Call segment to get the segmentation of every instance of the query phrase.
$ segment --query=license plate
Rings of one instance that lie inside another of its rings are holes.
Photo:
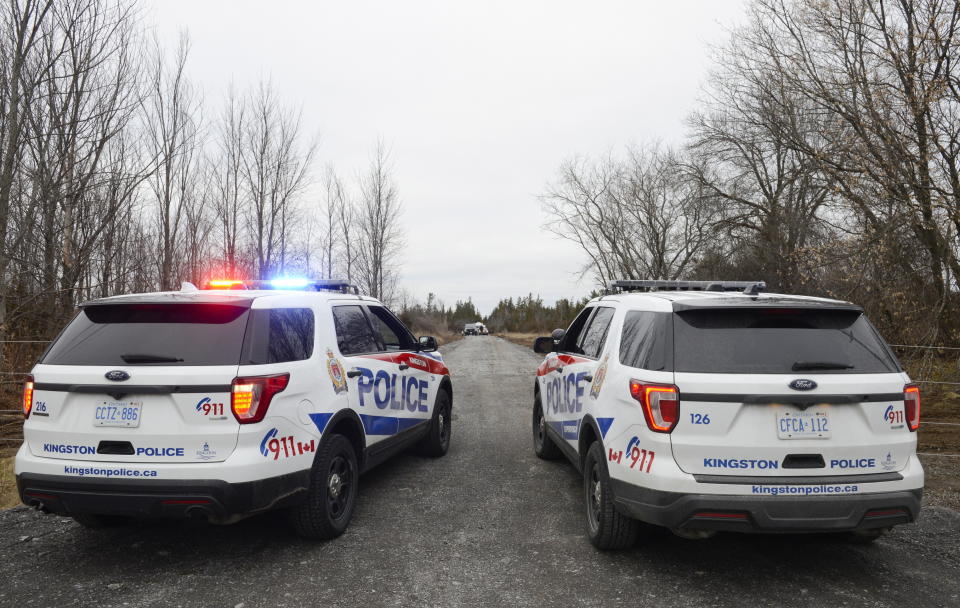
[[[105,401],[96,406],[94,412],[94,426],[108,426],[133,428],[139,426],[141,416],[142,402],[124,401]]]
[[[804,411],[800,412],[788,411],[778,411],[776,418],[777,431],[779,439],[810,439],[831,438],[831,428],[828,412],[822,411]]]

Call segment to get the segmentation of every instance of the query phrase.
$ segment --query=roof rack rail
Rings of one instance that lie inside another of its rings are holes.
[[[749,295],[756,295],[767,289],[764,281],[695,281],[673,280],[618,280],[608,283],[607,290],[608,294],[639,291],[645,292],[658,291],[717,291],[721,292],[736,291]]]
[[[359,288],[343,279],[324,279],[276,278],[265,280],[210,280],[205,283],[203,289],[208,290],[214,289],[223,290],[291,290],[320,291],[333,291],[345,294],[359,295]]]

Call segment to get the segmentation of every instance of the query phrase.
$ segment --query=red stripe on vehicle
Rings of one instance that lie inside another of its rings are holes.
[[[589,359],[566,354],[559,354],[558,356],[546,358],[537,369],[537,376],[543,376],[561,367],[573,364],[587,362]]]
[[[359,355],[359,357],[373,359],[397,364],[404,363],[413,368],[430,373],[441,375],[449,375],[449,370],[444,364],[429,357],[423,356],[416,353],[404,352],[397,353],[380,353],[364,355]]]

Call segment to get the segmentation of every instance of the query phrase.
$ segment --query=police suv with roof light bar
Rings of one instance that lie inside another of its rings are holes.
[[[705,537],[718,530],[750,532],[845,532],[852,539],[871,541],[894,525],[915,521],[919,513],[924,477],[916,452],[921,395],[859,307],[844,301],[765,293],[761,282],[616,281],[604,296],[592,300],[569,327],[535,341],[534,351],[547,355],[538,369],[534,390],[533,433],[535,453],[546,460],[565,454],[583,474],[587,532],[592,543],[601,548],[623,548],[635,542],[641,521],[667,527],[683,537]]]
[[[356,289],[342,281],[278,279],[271,281],[210,281],[204,291],[186,283],[181,291],[111,297],[88,302],[41,357],[23,391],[24,442],[16,458],[16,475],[22,502],[48,512],[72,516],[83,525],[98,527],[133,517],[201,517],[216,523],[229,523],[258,512],[285,507],[295,529],[304,537],[321,539],[339,536],[349,523],[356,500],[359,474],[405,448],[417,446],[424,455],[441,456],[448,450],[451,429],[452,385],[434,337],[416,338],[379,300],[356,295]]]

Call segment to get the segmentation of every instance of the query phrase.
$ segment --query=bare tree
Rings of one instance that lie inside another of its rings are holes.
[[[247,214],[249,200],[244,193],[244,173],[243,152],[246,110],[245,104],[239,99],[232,85],[228,91],[226,103],[218,122],[215,138],[216,146],[213,157],[209,162],[214,191],[213,202],[220,230],[219,239],[222,244],[220,255],[224,265],[220,270],[226,276],[237,276],[239,272],[240,249],[242,241],[243,219]]]
[[[792,292],[802,289],[804,277],[800,269],[812,249],[826,241],[830,232],[821,214],[829,200],[832,189],[816,158],[797,148],[794,139],[802,137],[825,150],[820,133],[823,127],[815,106],[803,97],[797,96],[784,84],[782,74],[772,72],[756,58],[756,51],[735,31],[728,46],[719,53],[699,111],[693,113],[688,122],[692,128],[689,144],[692,156],[688,171],[717,207],[717,224],[733,242],[731,250],[738,253],[740,265],[753,277],[764,279],[777,289]]]
[[[561,168],[558,182],[550,186],[541,199],[549,219],[546,228],[555,234],[579,245],[591,261],[583,272],[592,272],[600,285],[619,278],[676,279],[692,268],[708,241],[711,229],[710,208],[705,205],[698,184],[688,178],[676,154],[655,145],[644,149],[630,149],[625,161],[609,156],[595,163],[580,159],[567,162]]]
[[[344,212],[341,208],[347,204],[343,185],[332,166],[328,166],[325,173],[324,180],[325,195],[321,211],[321,227],[322,235],[320,241],[322,257],[321,262],[321,275],[329,279],[333,277],[335,266],[335,257],[342,245],[348,247],[350,235],[339,230],[337,224],[338,220]]]
[[[158,45],[155,52],[150,94],[145,101],[146,136],[158,166],[148,181],[156,207],[156,228],[160,247],[158,265],[160,288],[166,290],[178,287],[181,271],[177,265],[184,255],[181,239],[187,213],[197,220],[199,163],[202,142],[199,128],[200,104],[198,96],[187,79],[185,72],[190,46],[189,39],[182,33],[177,49],[171,63]]]
[[[353,284],[357,272],[359,248],[356,244],[359,238],[358,213],[354,205],[348,197],[349,195],[341,188],[340,192],[344,195],[343,202],[339,205],[337,215],[335,219],[339,234],[341,238],[340,264],[338,266],[347,282]]]
[[[399,221],[401,205],[390,161],[390,153],[382,141],[378,141],[368,168],[360,177],[360,198],[357,216],[358,229],[358,268],[361,280],[366,290],[371,296],[389,302],[395,293],[400,252],[403,245],[403,240]]]
[[[899,0],[888,2],[865,0],[756,0],[753,11],[754,24],[747,41],[768,72],[777,73],[795,95],[808,100],[824,115],[823,142],[812,141],[796,129],[787,130],[792,146],[813,158],[863,222],[863,229],[877,239],[900,238],[895,226],[907,226],[918,249],[899,247],[891,262],[902,266],[921,294],[931,287],[942,333],[951,325],[951,287],[960,275],[955,218],[960,217],[957,197],[960,118],[956,86],[960,5],[950,0]],[[909,250],[920,252],[925,269],[920,273],[911,256],[901,255]]]
[[[261,278],[266,278],[274,272],[284,273],[287,253],[287,234],[300,197],[309,183],[309,173],[317,145],[315,141],[304,144],[302,140],[300,112],[281,107],[273,86],[264,81],[248,99],[249,106],[244,131],[242,154],[244,187],[251,200],[248,212],[247,223],[254,251],[257,272]]]

